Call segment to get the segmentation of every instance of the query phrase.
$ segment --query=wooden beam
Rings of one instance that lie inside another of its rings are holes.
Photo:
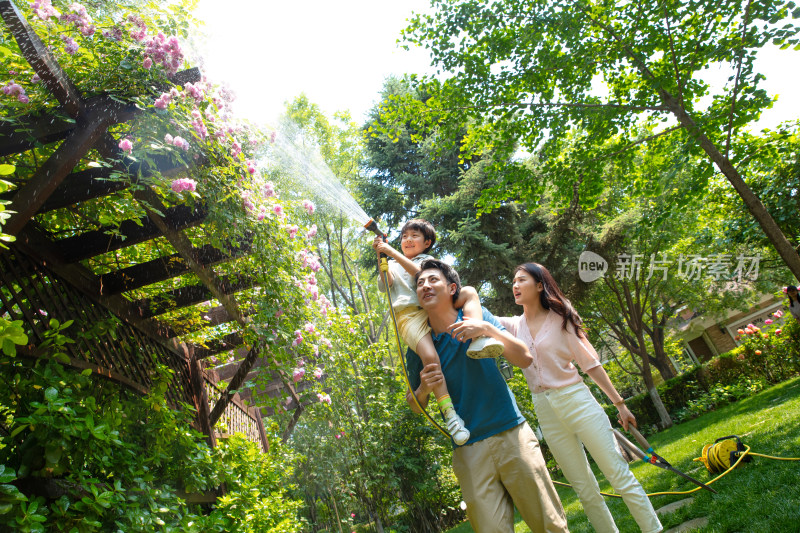
[[[0,0],[0,14],[20,47],[22,54],[42,80],[43,85],[53,94],[71,116],[76,117],[81,113],[83,106],[78,92],[49,50],[30,26],[11,0]]]
[[[138,219],[122,221],[119,226],[113,225],[105,226],[99,229],[56,241],[54,244],[56,251],[62,255],[66,263],[72,263],[153,239],[161,235],[160,230],[147,215]],[[206,218],[207,212],[203,206],[197,206],[193,209],[185,205],[179,205],[165,210],[165,217],[166,223],[176,230],[180,230],[198,225]]]
[[[0,156],[6,156],[26,151],[38,146],[65,139],[76,126],[75,120],[62,118],[58,108],[53,114],[46,115],[26,116],[16,119],[13,123],[0,126]]]
[[[236,373],[232,378],[227,387],[221,394],[210,414],[210,419],[212,427],[215,425],[224,412],[227,406],[234,395],[234,391],[238,390],[243,383],[245,378],[260,352],[260,347],[254,344],[250,349]]]
[[[300,417],[304,410],[304,406],[300,405],[295,409],[292,419],[289,423],[282,437],[282,442],[287,442],[293,431]]]
[[[113,295],[143,287],[161,281],[185,274],[192,270],[182,254],[176,253],[102,275],[102,293],[106,295]],[[231,254],[226,254],[209,244],[199,248],[192,248],[192,252],[196,258],[196,262],[206,267],[214,265],[243,255],[249,251],[249,246],[231,250]]]
[[[148,177],[157,173],[164,177],[170,178],[187,173],[188,167],[183,164],[172,162],[169,157],[159,155],[152,158],[156,164],[154,169],[146,162],[139,161],[131,163],[127,168],[127,177],[123,179],[112,179],[113,174],[121,171],[110,168],[93,168],[72,173],[68,175],[37,212],[42,213],[109,195],[115,192],[126,189],[131,185],[139,182],[140,176]]]
[[[146,299],[136,300],[135,304],[145,310],[145,316],[150,317],[159,315],[168,311],[198,304],[213,299],[213,294],[204,284],[183,287]],[[220,278],[220,288],[227,294],[232,294],[253,286],[254,282],[253,278],[241,278],[237,276],[225,276]]]
[[[106,107],[99,107],[91,109],[85,121],[79,120],[78,125],[47,160],[36,171],[31,179],[27,181],[24,187],[17,191],[8,209],[14,211],[4,227],[4,232],[13,235],[18,235],[21,229],[29,222],[68,174],[102,136],[108,127],[118,119],[118,113],[125,111],[119,104],[109,98]]]
[[[229,351],[243,344],[243,338],[240,332],[236,332],[225,336],[220,339],[215,339],[207,342],[207,348],[196,346],[194,348],[195,355],[199,359],[204,359],[223,352]]]
[[[79,264],[66,264],[58,255],[53,252],[50,241],[38,231],[31,228],[25,228],[13,245],[28,255],[34,258],[44,266],[86,295],[93,301],[104,307],[148,336],[154,339],[181,357],[187,357],[186,346],[176,340],[174,333],[167,325],[152,319],[143,319],[138,309],[122,296],[109,296],[101,294],[99,278],[87,269]]]

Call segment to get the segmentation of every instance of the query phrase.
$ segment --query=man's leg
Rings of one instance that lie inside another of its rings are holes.
[[[526,422],[496,436],[498,444],[493,450],[493,457],[497,465],[501,481],[513,500],[522,517],[533,533],[562,533],[568,531],[566,517],[559,498],[546,467],[539,443],[530,427]]]
[[[469,445],[456,448],[453,453],[453,469],[458,479],[467,508],[467,513],[470,524],[476,533],[514,533],[514,510],[512,501],[499,479],[495,466],[490,441],[496,437],[491,437]]]

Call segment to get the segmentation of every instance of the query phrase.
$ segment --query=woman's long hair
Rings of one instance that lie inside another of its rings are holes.
[[[561,291],[556,282],[546,267],[537,263],[530,262],[519,265],[515,270],[516,273],[521,270],[526,272],[533,277],[534,281],[542,283],[543,289],[540,293],[540,301],[543,308],[551,310],[563,318],[562,327],[566,331],[568,323],[572,324],[577,336],[584,339],[585,335],[582,326],[582,320],[570,302]]]
[[[797,294],[795,300],[792,299],[790,292],[794,292],[798,290],[796,286],[788,286],[787,289],[787,294],[789,307],[793,307],[796,304],[800,304],[800,294]]]

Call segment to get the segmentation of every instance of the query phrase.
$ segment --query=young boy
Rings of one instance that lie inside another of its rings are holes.
[[[419,264],[424,260],[432,257],[426,254],[435,243],[436,237],[432,223],[422,219],[411,219],[401,228],[401,244],[402,254],[383,241],[380,237],[376,237],[372,245],[378,254],[384,254],[393,259],[389,261],[389,270],[386,274],[391,300],[400,334],[407,345],[418,354],[424,365],[433,363],[441,364],[433,342],[427,314],[419,305],[414,277],[420,270]],[[470,436],[462,418],[456,413],[445,382],[443,381],[433,389],[436,400],[445,420],[447,428],[456,444],[461,446],[468,441]],[[477,292],[473,287],[463,287],[455,304],[455,308],[463,308],[464,319],[483,320],[483,314]],[[481,337],[472,341],[466,352],[469,357],[477,359],[500,356],[503,351],[503,344],[493,338]],[[383,277],[379,275],[379,288],[384,292]]]

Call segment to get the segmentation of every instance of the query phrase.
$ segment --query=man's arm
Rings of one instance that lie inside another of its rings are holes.
[[[413,411],[421,414],[420,406],[423,409],[427,408],[430,395],[434,387],[444,381],[444,377],[438,364],[432,363],[425,366],[420,373],[420,384],[414,392],[414,396],[416,396],[417,401],[415,401],[410,390],[406,394],[406,400]]]

